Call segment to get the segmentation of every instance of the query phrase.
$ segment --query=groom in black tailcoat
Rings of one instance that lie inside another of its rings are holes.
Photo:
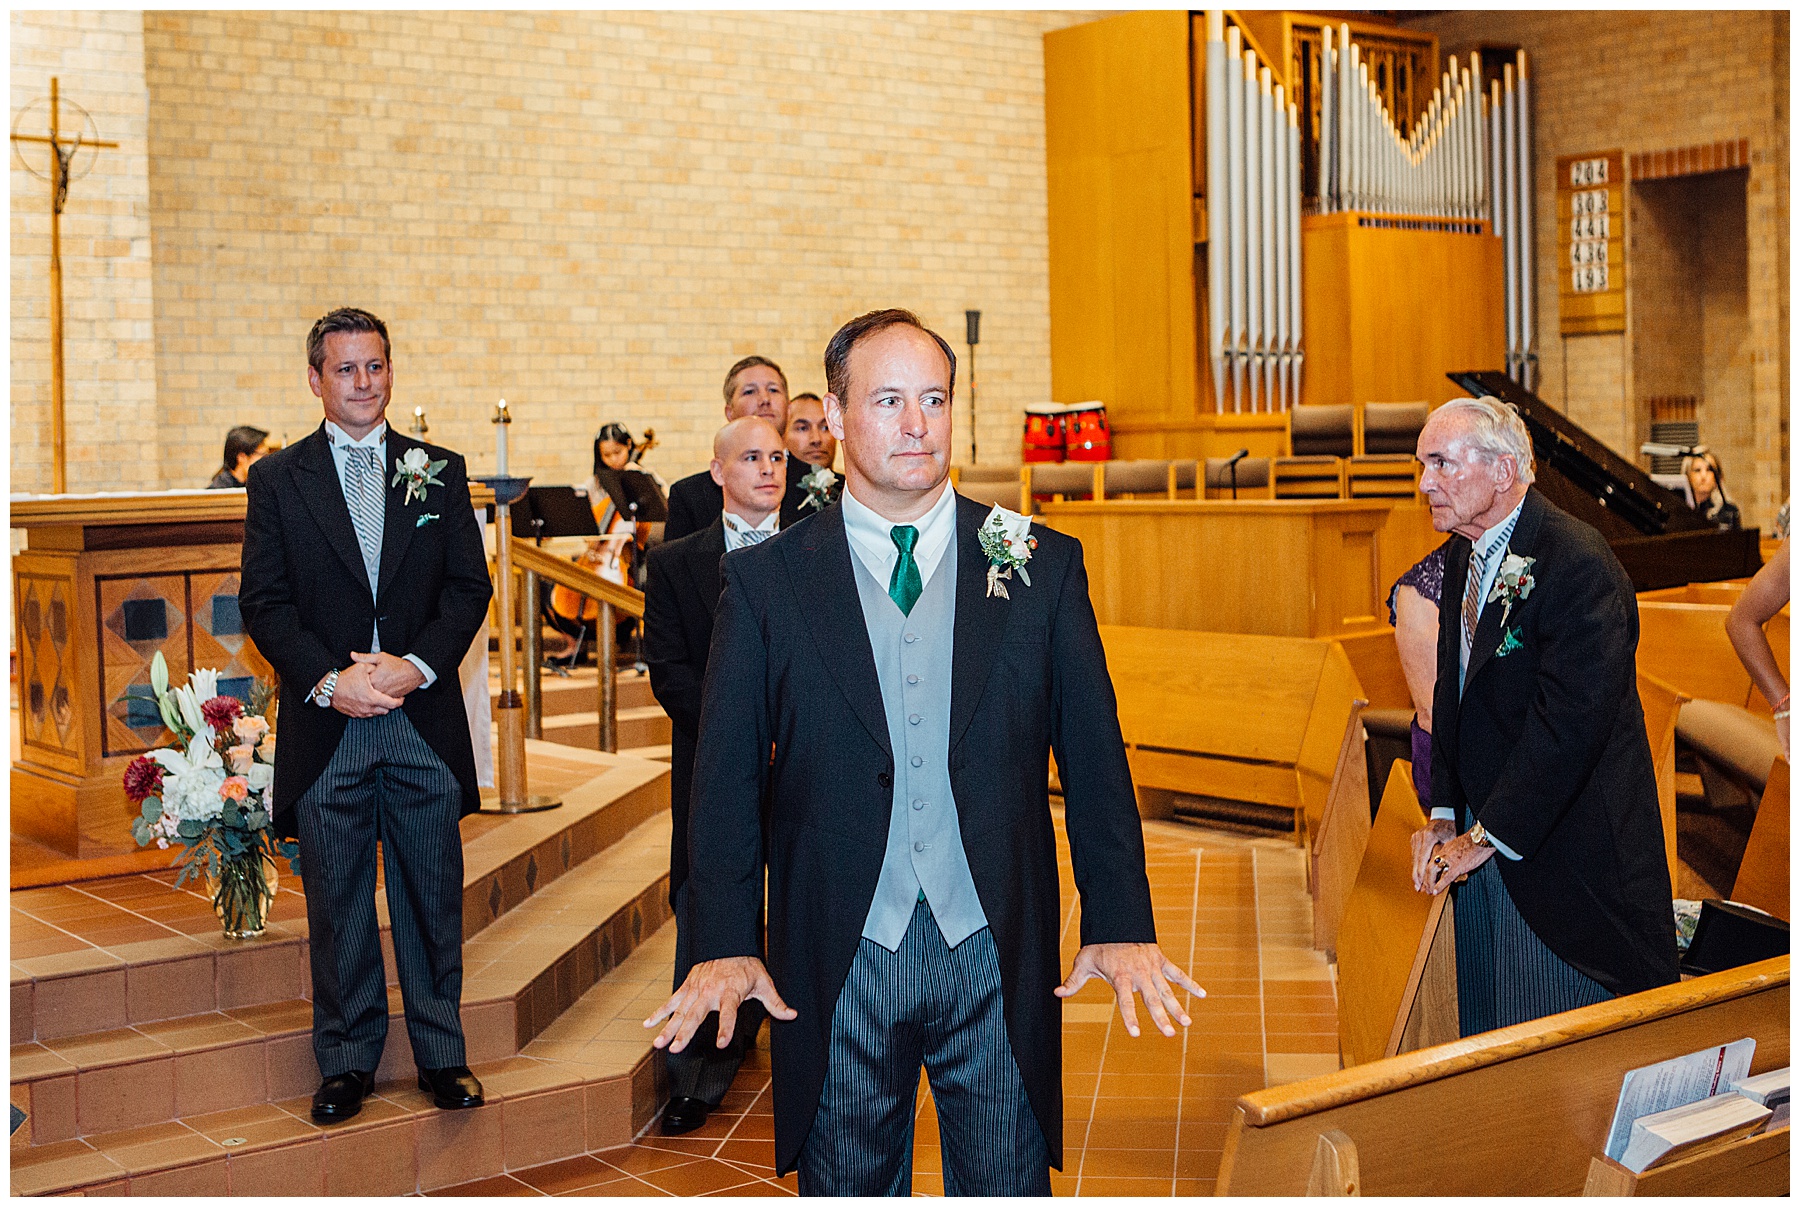
[[[472,749],[458,666],[484,620],[492,590],[461,456],[389,431],[384,417],[393,384],[387,329],[375,315],[345,307],[320,318],[308,337],[309,382],[326,414],[320,429],[250,469],[239,597],[248,632],[282,681],[273,805],[279,832],[298,836],[309,924],[315,1051],[323,1081],[312,1102],[312,1117],[324,1123],[354,1116],[372,1087],[386,1040],[388,1009],[375,903],[376,843],[381,842],[396,964],[420,1087],[443,1109],[480,1106],[483,1090],[468,1069],[460,1016],[463,864],[458,819],[480,806]]]
[[[1030,551],[1013,516],[1021,566],[995,566],[978,534],[990,512],[948,489],[954,352],[910,313],[891,309],[853,319],[826,349],[827,421],[845,449],[846,489],[838,502],[767,542],[727,557],[704,694],[691,804],[690,885],[695,968],[650,1024],[669,1019],[656,1043],[680,1051],[715,1009],[721,1046],[729,1041],[740,1003],[754,997],[774,1016],[772,1043],[777,1170],[799,1169],[803,1194],[906,1194],[910,1188],[913,1105],[921,1062],[928,1071],[942,1133],[945,1194],[1049,1194],[1048,1168],[1062,1161],[1060,1001],[1096,975],[1113,985],[1127,1030],[1136,1035],[1135,990],[1165,1036],[1190,1022],[1171,984],[1202,991],[1156,947],[1141,828],[1078,542],[1040,527]],[[1060,987],[1060,889],[1046,769],[1054,750],[1061,776],[1084,944]],[[757,958],[756,921],[767,871],[768,964]]]

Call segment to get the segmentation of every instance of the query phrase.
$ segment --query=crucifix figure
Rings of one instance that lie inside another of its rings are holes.
[[[60,244],[60,217],[67,198],[72,160],[81,147],[116,148],[119,143],[90,137],[84,133],[71,137],[63,134],[60,127],[59,80],[53,76],[50,83],[48,136],[12,133],[12,142],[44,144],[51,150],[50,267],[52,474],[53,493],[66,492],[66,443],[64,419],[64,330]]]

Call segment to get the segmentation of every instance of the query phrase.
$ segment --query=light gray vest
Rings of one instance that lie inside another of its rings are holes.
[[[851,558],[880,683],[896,767],[888,837],[881,875],[861,934],[891,951],[899,949],[922,890],[946,943],[952,947],[988,925],[975,888],[962,841],[948,770],[948,756],[958,550],[951,544],[909,616],[905,616],[855,554]]]

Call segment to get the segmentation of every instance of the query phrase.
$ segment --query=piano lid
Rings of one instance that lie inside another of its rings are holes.
[[[1525,420],[1533,442],[1539,488],[1554,504],[1599,530],[1610,541],[1679,532],[1715,530],[1714,525],[1688,507],[1684,498],[1655,483],[1647,474],[1504,374],[1496,371],[1464,371],[1447,375],[1474,396],[1491,396],[1513,405]]]

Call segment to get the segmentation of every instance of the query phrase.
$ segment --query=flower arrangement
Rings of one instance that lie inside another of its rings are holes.
[[[138,845],[167,849],[173,841],[183,848],[172,864],[180,870],[175,887],[202,873],[214,888],[214,904],[228,937],[251,937],[262,932],[274,892],[273,861],[277,855],[287,857],[291,871],[298,871],[298,846],[291,840],[276,840],[269,827],[276,737],[264,715],[273,691],[258,682],[248,708],[235,697],[218,695],[218,670],[194,670],[185,685],[170,689],[166,662],[159,651],[151,664],[151,682],[162,718],[181,745],[156,749],[135,759],[123,771],[125,794],[141,811],[132,828]]]
[[[990,563],[987,578],[987,597],[1011,598],[1003,581],[1011,578],[1015,570],[1025,586],[1030,587],[1031,581],[1025,567],[1037,545],[1037,539],[1029,534],[1031,522],[1028,517],[995,505],[978,531],[980,547]]]

